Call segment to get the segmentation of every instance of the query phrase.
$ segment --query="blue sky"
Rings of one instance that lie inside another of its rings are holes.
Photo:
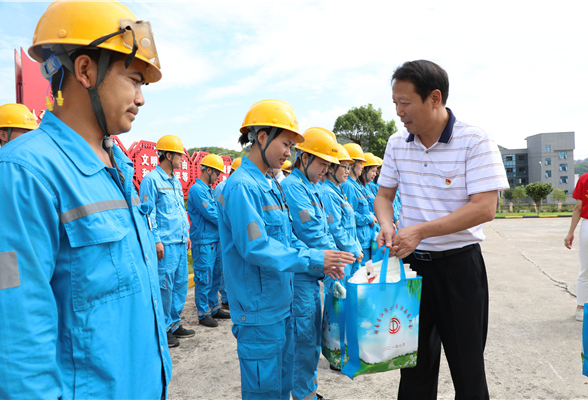
[[[318,125],[332,130],[335,118],[352,108],[370,103],[382,109],[385,120],[394,119],[401,130],[391,99],[390,78],[395,68],[405,61],[423,58],[435,61],[447,70],[450,80],[448,105],[460,120],[482,127],[501,145],[510,148],[526,148],[525,137],[543,132],[576,131],[575,159],[588,157],[588,123],[582,99],[588,91],[588,38],[581,1],[496,1],[488,2],[428,0],[416,1],[243,1],[124,2],[139,18],[151,21],[162,66],[163,80],[144,88],[146,105],[141,109],[131,132],[120,136],[126,146],[141,139],[155,141],[165,133],[181,136],[185,147],[216,146],[238,149],[237,138],[244,115],[253,103],[264,98],[279,98],[293,104],[302,129]],[[14,49],[22,46],[26,50],[31,42],[36,23],[50,2],[0,2],[0,104],[14,101]]]

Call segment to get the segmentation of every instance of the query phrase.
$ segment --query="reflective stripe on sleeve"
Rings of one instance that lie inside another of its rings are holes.
[[[328,216],[327,223],[330,224],[334,222],[334,218],[333,214],[328,214]]]
[[[132,202],[133,207],[134,206],[136,206],[141,204],[140,198],[137,196],[138,197],[133,197],[131,202]],[[146,194],[145,196],[147,196]]]
[[[148,196],[146,193],[143,197],[143,202],[147,202],[148,200]]]
[[[248,235],[249,241],[252,241],[262,236],[260,230],[260,229],[256,221],[252,221],[254,222],[249,223],[246,228]]]
[[[205,201],[204,202],[203,200],[202,205],[205,210],[208,206],[208,203]]]
[[[280,210],[284,209],[284,207],[280,205],[276,204],[270,204],[272,205],[267,205],[262,207],[262,209],[264,212],[267,211],[276,210]]]
[[[128,208],[127,204],[125,200],[119,199],[121,200],[108,200],[89,204],[74,208],[66,212],[60,214],[60,223],[67,223],[75,220],[95,213],[116,209],[126,209]],[[140,199],[136,198],[137,202]],[[133,204],[135,201],[133,198]]]
[[[18,269],[17,252],[15,251],[9,251],[0,253],[0,290],[5,289],[16,287],[20,287],[19,267]]]
[[[301,223],[305,223],[311,220],[310,214],[308,210],[300,210],[299,212],[299,216]]]
[[[218,199],[218,201],[224,208],[225,203],[224,196],[221,194]]]

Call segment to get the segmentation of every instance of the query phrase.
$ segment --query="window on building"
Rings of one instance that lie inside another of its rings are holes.
[[[526,168],[524,167],[519,167],[518,170],[520,173],[524,173],[526,172]]]
[[[526,178],[522,178],[521,180],[521,184],[526,184],[527,183]]]
[[[546,158],[545,161],[545,165],[547,166],[551,165],[551,158]]]
[[[564,190],[564,193],[567,195],[569,195],[569,191],[568,190]]]
[[[509,155],[505,156],[505,161],[513,161],[513,157],[512,155]]]
[[[506,167],[506,171],[507,173],[511,173],[513,172],[513,168],[512,167],[508,167],[507,169]]]
[[[545,145],[545,152],[551,152],[551,145]]]
[[[559,159],[566,159],[568,158],[567,153],[566,151],[561,151],[563,152],[559,152]]]
[[[518,158],[519,161],[524,161],[525,159],[525,155],[519,155]]]
[[[567,184],[568,182],[568,177],[566,176],[560,176],[560,183],[563,184]]]
[[[546,178],[550,178],[552,176],[551,171],[552,170],[546,170],[545,172],[545,176]]]
[[[561,171],[568,171],[568,164],[560,164],[559,169]]]
[[[514,182],[513,179],[508,179],[508,181],[509,185],[513,185]]]

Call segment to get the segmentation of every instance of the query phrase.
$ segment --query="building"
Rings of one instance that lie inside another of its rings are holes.
[[[573,153],[575,146],[575,132],[555,132],[551,133],[542,133],[527,137],[527,149],[500,149],[510,188],[539,181],[549,183],[555,188],[559,188],[569,195],[573,193],[575,183],[574,174],[574,160]]]

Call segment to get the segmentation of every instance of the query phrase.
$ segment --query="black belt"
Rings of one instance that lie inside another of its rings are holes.
[[[461,248],[453,249],[442,251],[424,251],[416,250],[411,254],[416,260],[423,261],[431,261],[433,260],[451,256],[470,250],[480,245],[476,243],[477,244],[472,244]]]

